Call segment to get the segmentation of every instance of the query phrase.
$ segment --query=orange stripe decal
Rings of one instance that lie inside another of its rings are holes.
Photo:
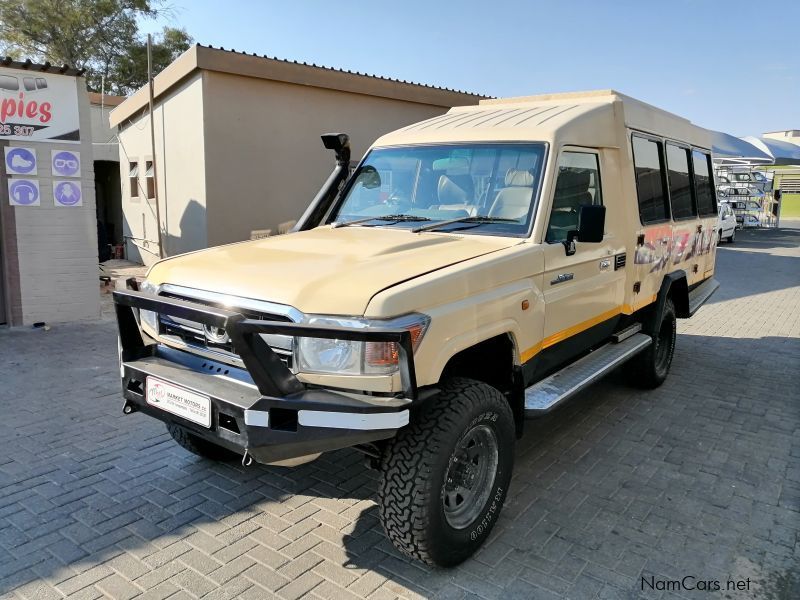
[[[523,351],[520,356],[520,361],[524,363],[531,359],[542,350],[554,345],[607,320],[621,313],[630,314],[656,301],[657,295],[653,294],[652,297],[634,305],[630,305],[624,304],[617,308],[605,312],[595,317],[565,329],[546,338],[541,342]]]

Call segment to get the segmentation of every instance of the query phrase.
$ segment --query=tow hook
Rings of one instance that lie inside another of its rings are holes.
[[[242,465],[243,467],[247,467],[252,465],[254,461],[252,456],[250,456],[246,449],[242,459]]]
[[[127,415],[131,414],[136,411],[136,409],[135,405],[131,403],[126,401],[123,407],[123,414]]]

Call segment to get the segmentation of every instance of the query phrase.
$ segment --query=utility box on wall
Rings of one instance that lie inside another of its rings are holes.
[[[38,322],[60,322],[98,318],[99,312],[97,230],[89,101],[82,73],[74,69],[7,60],[0,60],[0,195],[0,324],[26,325]]]

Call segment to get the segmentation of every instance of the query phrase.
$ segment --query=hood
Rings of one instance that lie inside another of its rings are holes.
[[[254,299],[265,300],[290,305],[305,313],[348,315],[362,315],[372,297],[381,291],[406,280],[476,257],[518,244],[520,239],[488,236],[429,233],[414,234],[408,230],[357,226],[337,228],[326,226],[311,230],[213,248],[164,260],[153,266],[147,279],[156,284],[166,283]]]

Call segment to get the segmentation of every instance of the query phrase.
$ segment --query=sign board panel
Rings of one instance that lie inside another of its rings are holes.
[[[61,181],[55,180],[53,183],[53,190],[55,206],[69,207],[76,206],[82,206],[82,195],[80,182],[73,180],[65,180]]]
[[[36,150],[31,148],[13,147],[5,147],[5,157],[6,173],[13,175],[37,175],[37,161]]]
[[[80,138],[77,77],[59,75],[32,70],[13,69],[0,67],[0,139],[78,143]]]
[[[9,201],[12,206],[40,206],[40,193],[38,180],[30,179],[9,179],[8,183]]]
[[[80,177],[80,152],[74,151],[52,150],[52,161],[51,163],[53,176],[68,177]]]

